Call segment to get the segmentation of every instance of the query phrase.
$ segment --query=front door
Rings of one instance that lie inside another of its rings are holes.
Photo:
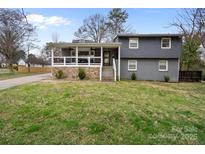
[[[104,51],[103,58],[103,65],[106,66],[110,66],[110,52],[108,51]]]

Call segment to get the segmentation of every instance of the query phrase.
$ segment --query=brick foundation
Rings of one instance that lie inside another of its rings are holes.
[[[58,70],[62,70],[66,76],[68,80],[76,80],[80,79],[78,77],[79,67],[53,67],[52,69],[52,73],[54,77]],[[86,79],[97,80],[99,80],[100,70],[100,68],[98,67],[84,67],[81,69],[84,69],[86,74]]]

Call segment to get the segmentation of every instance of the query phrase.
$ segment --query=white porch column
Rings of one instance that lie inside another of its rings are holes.
[[[120,82],[120,45],[118,48],[118,79]]]
[[[100,72],[100,81],[102,81],[102,73],[103,61],[103,47],[101,47],[101,59]]]
[[[53,49],[51,49],[51,64],[53,68],[54,57],[53,54]]]
[[[76,65],[78,65],[78,46],[76,46]]]
[[[66,57],[62,57],[64,58],[64,67],[66,64]]]
[[[88,66],[90,66],[90,57],[88,57]]]
[[[101,67],[103,67],[103,47],[101,47]]]

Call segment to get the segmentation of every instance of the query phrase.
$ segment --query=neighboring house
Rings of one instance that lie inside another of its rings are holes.
[[[18,62],[18,65],[26,65],[26,63],[24,59],[20,59]]]
[[[4,68],[8,65],[6,65],[6,60],[4,56],[0,53],[0,68]]]
[[[5,63],[0,63],[0,68],[6,68],[7,64]]]
[[[160,81],[164,80],[164,76],[166,75],[170,77],[170,81],[177,82],[179,74],[179,61],[181,53],[182,43],[182,36],[178,34],[118,34],[115,38],[113,43],[54,43],[56,49],[52,53],[52,59],[53,75],[59,70],[63,70],[69,79],[77,79],[77,75],[79,67],[83,67],[85,69],[87,77],[92,79],[107,80],[126,79],[130,79],[132,72],[136,74],[138,80],[156,80]]]

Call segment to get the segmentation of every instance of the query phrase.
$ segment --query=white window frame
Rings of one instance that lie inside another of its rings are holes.
[[[158,65],[158,71],[163,72],[168,71],[168,60],[159,60]],[[166,69],[160,69],[160,63],[161,61],[165,61],[166,63]]]
[[[137,60],[128,60],[128,71],[137,71],[137,65]],[[130,69],[129,67],[130,63],[135,63],[135,67],[136,67],[135,69]]]
[[[138,49],[139,45],[139,38],[129,38],[129,49]],[[137,41],[137,47],[131,47],[130,44],[132,40],[133,42],[133,40]]]
[[[171,49],[171,38],[161,38],[161,49]],[[162,46],[163,44],[163,40],[165,39],[169,39],[169,47],[164,47]]]

